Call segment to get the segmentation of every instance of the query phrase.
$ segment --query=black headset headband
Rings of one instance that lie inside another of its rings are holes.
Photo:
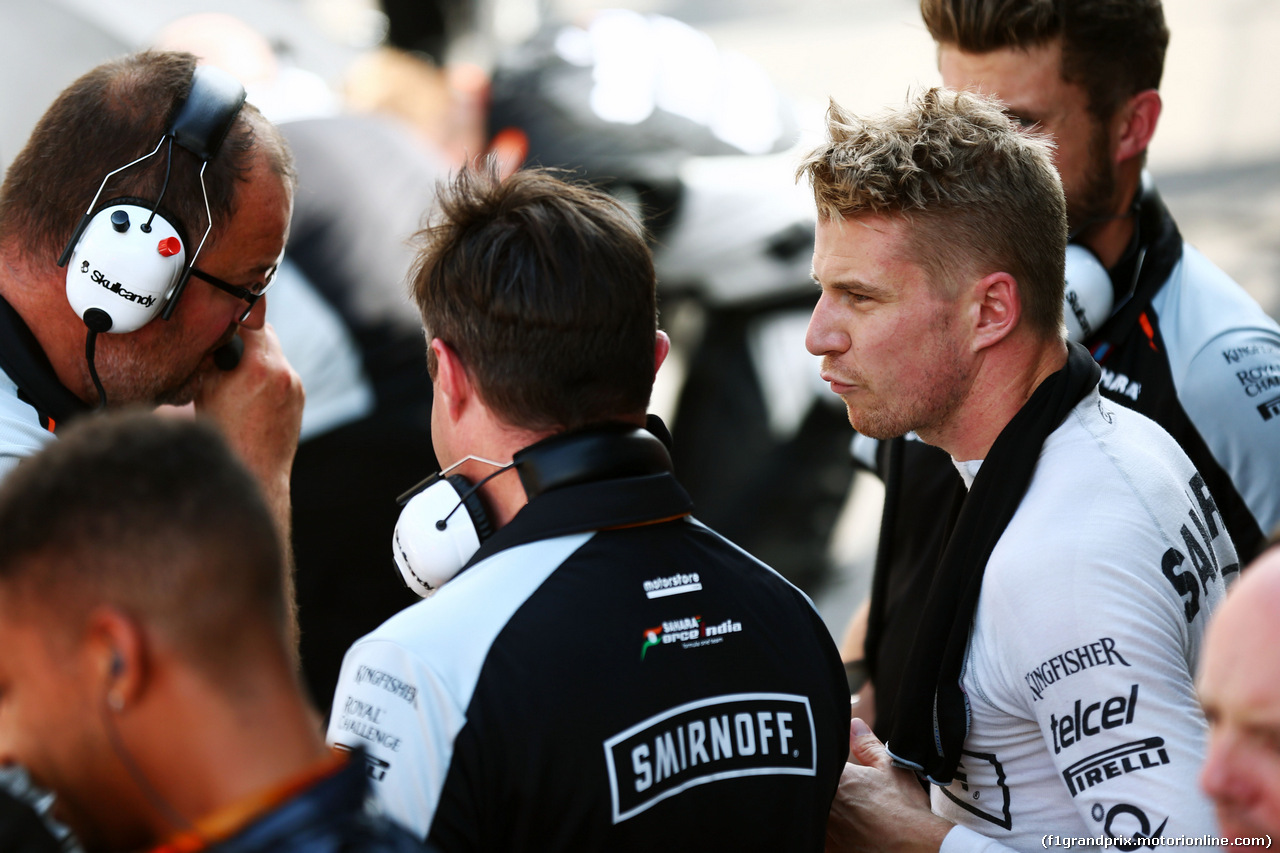
[[[203,65],[195,68],[190,93],[178,111],[166,135],[207,163],[216,156],[246,99],[246,92],[237,79],[227,72],[214,66]]]
[[[670,472],[673,466],[667,444],[651,430],[618,423],[610,423],[550,436],[515,453],[512,462],[475,484],[458,475],[445,475],[438,470],[397,497],[396,503],[403,507],[413,498],[443,479],[451,482],[474,517],[476,508],[466,503],[476,494],[479,485],[511,467],[516,469],[529,500],[547,491],[593,481]],[[486,519],[484,529],[491,531]]]
[[[529,500],[547,491],[587,482],[668,472],[672,470],[671,458],[664,443],[647,430],[620,424],[611,424],[553,436],[517,452],[512,459]]]
[[[206,163],[216,156],[245,101],[246,93],[239,81],[227,72],[214,66],[204,65],[194,69],[191,90],[165,135],[193,153]],[[172,298],[165,303],[160,315],[165,321],[170,318],[189,280],[195,256],[189,254],[187,263],[174,288]],[[203,187],[203,165],[200,179]]]

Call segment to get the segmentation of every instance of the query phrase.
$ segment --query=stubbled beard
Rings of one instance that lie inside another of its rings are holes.
[[[203,382],[203,372],[197,371],[189,376],[178,386],[165,390],[163,389],[153,397],[153,402],[158,405],[184,406],[192,402],[198,394]]]
[[[927,383],[914,394],[898,392],[896,398],[885,399],[868,387],[860,375],[840,372],[838,359],[828,356],[824,358],[822,369],[864,389],[864,395],[871,393],[874,397],[858,409],[846,400],[847,413],[852,427],[869,438],[885,440],[913,432],[933,436],[935,430],[949,422],[961,406],[973,382],[973,369],[954,337],[953,328],[956,319],[944,310],[940,323],[924,345],[930,349],[929,362],[934,365]]]
[[[192,402],[199,391],[203,380],[203,374],[200,367],[203,362],[204,354],[193,360],[190,356],[182,357],[182,347],[165,347],[163,352],[131,346],[131,342],[122,342],[122,346],[100,349],[96,359],[96,365],[105,388],[108,402],[113,407],[124,405],[171,405],[180,406]]]
[[[856,411],[852,405],[846,404],[850,425],[861,434],[877,440],[886,440],[898,437],[910,432],[932,435],[934,429],[950,420],[964,399],[963,390],[966,386],[968,377],[962,370],[950,369],[940,376],[931,389],[928,397],[917,401],[915,406],[890,408],[863,408]]]
[[[1117,184],[1115,165],[1111,160],[1110,142],[1106,127],[1102,122],[1091,120],[1093,125],[1089,146],[1088,166],[1080,184],[1067,199],[1067,211],[1069,232],[1074,235],[1106,220],[1113,216]]]

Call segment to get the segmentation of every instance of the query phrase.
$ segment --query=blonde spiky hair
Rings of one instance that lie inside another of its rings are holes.
[[[796,175],[809,177],[820,218],[831,220],[869,215],[901,215],[913,223],[912,249],[918,262],[942,287],[955,285],[960,277],[1006,271],[1018,281],[1027,323],[1044,334],[1061,335],[1063,270],[1067,229],[1064,194],[1053,161],[1053,144],[1045,135],[1016,127],[997,101],[968,92],[931,88],[910,99],[905,107],[870,120],[856,117],[832,101],[827,113],[828,141],[806,155]]]

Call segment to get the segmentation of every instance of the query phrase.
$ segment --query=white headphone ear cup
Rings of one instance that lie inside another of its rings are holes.
[[[1104,266],[1091,251],[1080,245],[1068,244],[1066,254],[1066,263],[1064,301],[1064,317],[1070,341],[1081,342],[1091,336],[1110,317],[1114,304],[1114,291],[1110,276]]]
[[[462,497],[454,484],[447,480],[441,480],[420,492],[407,502],[398,519],[393,536],[393,557],[406,585],[420,596],[426,598],[458,573],[480,547],[480,537],[466,507],[460,506]],[[446,519],[444,529],[440,529],[438,523]]]
[[[92,307],[104,311],[112,320],[111,333],[127,333],[141,328],[159,313],[184,269],[186,252],[177,231],[167,220],[145,208],[128,204],[116,204],[99,211],[87,224],[67,263],[67,297],[73,309],[82,319]],[[111,216],[120,211],[127,217],[128,227],[122,231],[113,226]],[[151,232],[144,232],[141,226],[151,219]]]

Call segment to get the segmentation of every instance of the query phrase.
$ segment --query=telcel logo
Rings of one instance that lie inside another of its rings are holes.
[[[1139,685],[1133,684],[1128,695],[1111,697],[1102,702],[1096,702],[1082,708],[1082,700],[1075,700],[1073,712],[1060,717],[1051,714],[1051,724],[1055,755],[1086,738],[1095,735],[1102,731],[1122,727],[1133,722],[1137,702]]]

